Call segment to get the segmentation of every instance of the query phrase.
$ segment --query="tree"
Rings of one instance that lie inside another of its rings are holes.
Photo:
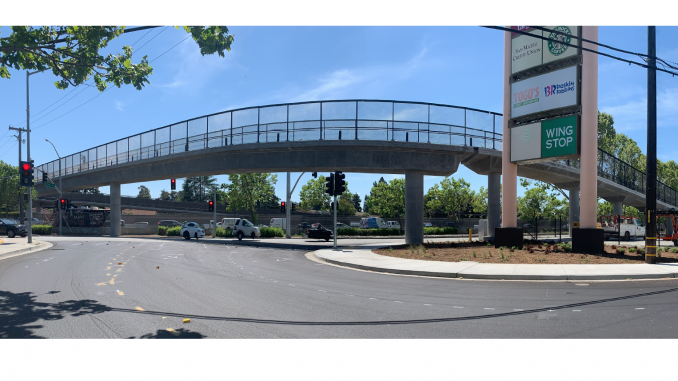
[[[85,188],[72,191],[71,192],[79,193],[84,194],[101,194],[101,193],[98,187],[96,188]]]
[[[142,185],[138,187],[139,192],[137,196],[137,198],[145,198],[149,199],[151,198],[150,191],[146,186]]]
[[[331,196],[325,192],[326,179],[322,174],[316,179],[310,179],[302,188],[299,194],[300,195],[301,209],[308,210],[329,210],[329,206],[331,201]]]
[[[602,112],[598,111],[598,148],[610,153],[614,150],[616,138],[616,132],[613,126],[614,122],[612,115]]]
[[[257,225],[258,219],[256,212],[256,201],[260,200],[274,192],[274,186],[277,182],[277,175],[273,175],[269,173],[262,173],[260,174],[239,174],[229,175],[230,184],[221,184],[221,188],[226,190],[227,196],[229,200],[228,210],[232,212],[239,210],[245,210],[249,212],[253,223]]]
[[[351,200],[357,212],[362,212],[361,203],[361,198],[358,193],[354,194]]]
[[[470,184],[462,178],[456,179],[450,177],[446,177],[439,183],[434,185],[427,193],[427,200],[426,208],[433,211],[438,211],[447,215],[448,218],[453,218],[458,219],[462,211],[466,210],[474,201],[477,196],[470,188]],[[478,209],[482,208],[482,201],[477,205]],[[485,200],[485,210],[487,208]]]
[[[197,177],[187,177],[184,181],[182,185],[183,196],[182,201],[195,202],[204,202],[212,198],[213,189],[217,187],[217,179],[213,176],[199,176]]]
[[[402,218],[405,214],[405,179],[394,179],[387,183],[382,178],[379,183],[375,182],[370,192],[370,196],[366,198],[367,207],[371,213],[386,218]]]
[[[178,201],[178,192],[176,191],[167,192],[165,189],[161,190],[160,199],[159,197],[160,200],[169,201]]]
[[[77,86],[93,78],[98,90],[103,93],[109,83],[119,87],[123,84],[132,84],[137,90],[141,90],[145,84],[151,83],[147,80],[153,70],[145,56],[137,63],[132,62],[133,48],[128,45],[122,46],[122,53],[103,55],[99,52],[116,38],[124,34],[154,27],[127,28],[123,26],[63,26],[47,27],[13,26],[11,36],[0,39],[0,78],[11,78],[9,68],[20,70],[43,70],[50,69],[60,80],[54,83],[58,89],[65,89],[71,86]],[[198,44],[202,55],[215,54],[224,57],[224,49],[229,51],[234,38],[225,26],[194,26],[184,28]]]
[[[551,196],[546,191],[546,190],[540,187],[534,187],[525,191],[524,196],[522,197],[518,197],[517,209],[522,220],[527,221],[532,221],[545,218],[545,216],[548,205],[551,200]]]

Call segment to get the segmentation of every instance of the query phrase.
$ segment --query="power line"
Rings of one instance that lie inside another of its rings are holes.
[[[140,47],[137,49],[137,53],[140,50],[154,39],[157,37],[166,30],[167,27],[161,29],[161,31],[154,36]]]
[[[560,41],[557,42],[563,45],[581,49],[592,53],[600,55],[620,61],[639,66],[644,68],[653,69],[659,71],[665,72],[674,76],[678,74],[678,72],[674,72],[659,68],[653,67],[633,61],[628,60],[608,54],[604,53],[594,50],[567,43]],[[530,34],[531,33],[502,27],[490,26],[480,26],[485,28],[499,30],[503,31],[512,32],[529,36],[535,38],[549,41],[550,39],[546,37]]]
[[[151,63],[155,61],[171,50],[173,49],[180,44],[187,40],[189,38],[193,36],[189,35],[184,39],[167,50],[151,61],[148,63]]]

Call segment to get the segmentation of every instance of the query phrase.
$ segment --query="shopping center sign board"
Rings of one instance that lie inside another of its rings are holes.
[[[530,124],[514,127],[510,129],[511,151],[511,162],[529,162],[552,161],[554,157],[563,158],[576,158],[580,151],[578,118],[575,114],[567,117],[552,119]]]
[[[512,62],[512,74],[537,66],[573,56],[579,54],[578,48],[562,44],[579,45],[579,40],[571,37],[572,36],[579,37],[579,28],[576,26],[544,26],[551,31],[544,31],[523,26],[511,26],[513,30],[529,33],[529,35],[513,32],[511,44],[512,48],[511,56]],[[544,37],[549,39],[545,40],[537,37]]]
[[[545,74],[519,81],[511,84],[511,118],[513,118],[569,106],[576,105],[578,101],[577,93],[578,85],[578,78],[577,67],[573,66],[568,68]]]

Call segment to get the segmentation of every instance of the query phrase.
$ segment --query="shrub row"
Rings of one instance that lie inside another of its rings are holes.
[[[439,235],[458,234],[458,228],[454,227],[425,227],[424,230],[424,235]]]
[[[280,228],[270,228],[262,227],[261,229],[260,227],[261,237],[283,237],[285,236],[284,231]]]
[[[47,235],[51,235],[53,231],[51,225],[32,225],[32,233],[34,234]]]
[[[371,229],[349,228],[338,228],[337,232],[339,236],[396,236],[404,234],[398,229],[393,228],[377,229]]]
[[[181,226],[170,227],[164,226],[159,226],[158,229],[158,235],[163,236],[179,236],[182,228]]]

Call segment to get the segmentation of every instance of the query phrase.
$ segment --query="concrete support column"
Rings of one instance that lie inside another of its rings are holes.
[[[489,230],[488,235],[494,239],[495,235],[495,228],[499,228],[501,223],[501,173],[490,173],[488,176],[488,228]]]
[[[580,218],[579,192],[579,188],[569,189],[569,218],[570,236],[571,234],[571,230],[573,226],[574,222],[578,222]]]
[[[406,244],[422,244],[424,241],[423,227],[424,199],[424,177],[423,172],[413,171],[407,171],[405,175],[406,184],[405,185],[405,234]]]
[[[290,185],[291,179],[290,172],[287,172],[286,199],[286,211],[285,209],[286,215],[286,238],[289,239],[291,238],[291,198]]]
[[[584,229],[596,229],[597,201],[597,133],[598,89],[598,55],[584,50],[583,54],[581,95],[582,110],[581,121],[581,161],[580,178],[581,204],[580,227]],[[582,26],[582,37],[592,41],[598,42],[598,26]],[[584,42],[583,46],[592,50],[598,50],[596,45]]]
[[[121,228],[120,224],[121,218],[121,183],[111,183],[110,186],[110,237],[119,237],[121,234]]]
[[[623,213],[623,205],[622,201],[614,201],[613,204],[613,215],[620,215],[620,217]]]

